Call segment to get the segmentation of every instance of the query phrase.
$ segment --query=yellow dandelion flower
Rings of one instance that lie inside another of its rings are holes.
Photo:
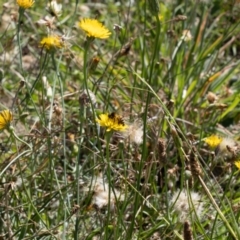
[[[240,160],[238,160],[234,162],[235,166],[240,170]]]
[[[33,0],[17,0],[17,5],[18,3],[19,7],[26,9],[30,8],[31,6],[32,8],[32,4],[33,5],[35,1]]]
[[[163,15],[159,13],[158,15],[159,21],[163,21],[164,17]]]
[[[13,118],[12,114],[10,110],[4,110],[0,112],[0,130],[1,130],[9,126],[10,122],[14,119]]]
[[[107,129],[106,131],[112,131],[110,130],[119,131],[124,131],[128,127],[124,122],[121,116],[118,115],[114,113],[110,113],[112,114],[100,114],[98,118],[96,120],[99,124],[100,126],[108,128]]]
[[[86,18],[88,19],[82,19],[78,24],[79,27],[86,32],[87,36],[90,37],[98,38],[103,39],[107,39],[111,34],[111,33],[102,23],[95,19],[90,19]]]
[[[222,141],[224,139],[216,135],[211,135],[211,136],[204,139],[203,139],[205,143],[207,143],[209,147],[214,148],[216,148]]]
[[[56,48],[60,48],[64,47],[64,43],[62,39],[60,38],[62,37],[52,35],[52,36],[45,37],[41,40],[40,45],[42,47],[46,48],[47,50],[51,50]]]

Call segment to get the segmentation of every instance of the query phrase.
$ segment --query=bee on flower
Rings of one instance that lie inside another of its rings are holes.
[[[98,118],[97,117],[96,122],[98,122],[100,126],[105,127],[107,128],[107,132],[112,130],[115,131],[124,131],[126,130],[128,126],[125,123],[122,117],[119,115],[115,113],[111,113],[111,114],[106,113],[104,114],[100,114]]]
[[[45,37],[41,40],[40,45],[40,47],[42,47],[46,49],[47,50],[49,50],[60,49],[64,47],[64,43],[63,39],[59,36],[55,35],[50,35],[52,36]]]

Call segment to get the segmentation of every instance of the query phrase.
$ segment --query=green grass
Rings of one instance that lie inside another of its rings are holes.
[[[50,14],[46,10],[47,5],[39,0],[29,9],[22,12],[14,1],[1,6],[0,45],[0,110],[10,109],[13,113],[12,127],[0,131],[0,239],[7,239],[187,239],[186,226],[190,226],[193,239],[240,239],[239,220],[239,171],[234,164],[239,155],[239,53],[239,22],[240,4],[234,1],[198,1],[163,1],[108,1],[104,3],[64,1],[61,15],[56,18],[51,32],[64,38],[65,48],[48,51],[40,45],[40,40],[48,34],[47,27],[35,24],[38,20]],[[95,39],[91,42],[76,24],[79,20],[86,17],[99,19],[112,33],[108,39]],[[119,114],[129,127],[125,133],[109,131],[97,124],[96,119],[99,114],[109,112]],[[234,140],[236,145],[232,148],[210,149],[202,140],[213,133]],[[141,144],[133,142],[135,129],[143,133]],[[187,42],[183,37],[183,30],[189,30],[193,37]],[[202,208],[198,208],[193,191],[199,196]],[[95,68],[89,66],[96,56],[99,61]],[[184,215],[186,204],[193,207]],[[179,190],[183,190],[187,197],[183,200]],[[214,94],[215,101],[210,101],[209,92]],[[114,30],[114,24],[121,26],[120,31]]]

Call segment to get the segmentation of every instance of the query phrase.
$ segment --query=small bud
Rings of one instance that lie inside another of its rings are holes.
[[[196,177],[199,176],[203,175],[202,174],[202,170],[198,161],[195,154],[196,150],[197,149],[193,148],[190,154],[189,161],[190,159],[190,167],[192,175]]]
[[[122,29],[122,27],[120,25],[116,24],[114,24],[113,28],[116,33],[119,33]]]
[[[62,113],[62,108],[58,106],[60,105],[56,102],[54,102],[53,105],[53,112],[58,116],[60,116]]]
[[[208,92],[207,97],[207,99],[210,104],[213,103],[217,100],[217,98],[216,94],[215,94],[212,92]]]
[[[93,105],[96,104],[96,97],[94,93],[92,91],[88,90],[89,91],[85,90],[80,94],[79,98],[79,102],[81,106],[87,105],[91,102]]]
[[[187,18],[187,16],[183,15],[177,15],[175,19],[173,20],[178,21],[185,21]]]
[[[97,67],[99,62],[100,62],[100,58],[96,56],[97,57],[94,57],[91,59],[90,60],[88,63],[89,70],[90,72],[94,72],[95,71]]]
[[[21,80],[19,85],[19,89],[20,89],[25,85],[25,81],[23,80]]]

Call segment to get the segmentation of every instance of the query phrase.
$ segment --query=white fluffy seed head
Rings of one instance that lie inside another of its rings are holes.
[[[137,121],[133,123],[128,125],[128,126],[127,130],[123,133],[124,135],[124,137],[128,138],[131,143],[134,143],[138,145],[142,144],[143,140],[143,126],[139,123]]]
[[[180,222],[184,222],[190,218],[196,218],[196,215],[199,220],[202,216],[203,210],[203,204],[201,195],[195,192],[190,191],[186,191],[184,188],[182,191],[176,191],[173,195],[170,201],[170,205],[173,207],[174,211],[178,214],[178,218]]]

